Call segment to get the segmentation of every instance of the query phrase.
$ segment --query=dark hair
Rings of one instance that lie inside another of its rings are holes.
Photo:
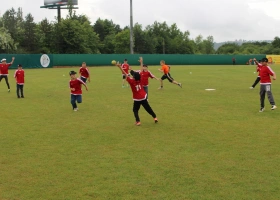
[[[267,58],[263,58],[262,61],[263,62],[268,62],[268,59]]]
[[[133,75],[133,77],[136,81],[140,81],[141,77],[139,73],[137,72],[136,71]]]
[[[22,65],[20,64],[18,64],[18,67],[22,67]]]
[[[149,67],[145,64],[143,64],[143,67]]]
[[[127,61],[127,59],[124,59],[124,61]]]

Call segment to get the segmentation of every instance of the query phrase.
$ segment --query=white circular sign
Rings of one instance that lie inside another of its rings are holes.
[[[49,66],[50,63],[50,59],[48,55],[47,54],[43,54],[40,59],[40,62],[43,68],[44,66],[45,68]]]

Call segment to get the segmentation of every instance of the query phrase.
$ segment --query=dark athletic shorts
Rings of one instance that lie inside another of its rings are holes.
[[[174,79],[171,77],[170,73],[166,74],[164,74],[161,78],[161,80],[169,79],[167,80],[172,83]]]

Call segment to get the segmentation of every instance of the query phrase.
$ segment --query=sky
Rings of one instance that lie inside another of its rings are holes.
[[[214,42],[219,42],[239,40],[273,40],[275,36],[280,36],[280,0],[171,0],[133,0],[133,22],[141,24],[144,27],[151,25],[156,21],[161,23],[165,21],[169,25],[176,23],[178,27],[181,31],[189,31],[191,40],[201,34],[205,38],[210,35],[214,37]],[[77,14],[83,14],[87,16],[93,24],[98,18],[111,20],[122,27],[129,25],[130,15],[130,0],[78,0],[78,7]],[[44,5],[44,0],[9,0],[0,6],[0,15],[12,7],[17,8],[22,7],[24,16],[30,12],[34,17],[34,21],[38,22],[45,18],[55,22],[56,10],[42,9],[39,7]],[[67,16],[67,10],[62,10],[62,16]]]

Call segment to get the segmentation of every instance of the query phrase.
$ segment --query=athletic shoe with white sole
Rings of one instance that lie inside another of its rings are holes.
[[[182,83],[178,83],[178,87],[179,85],[182,89]]]
[[[278,106],[274,105],[271,107],[271,110],[275,110],[277,107]]]
[[[265,109],[266,108],[260,108],[259,112],[263,112]]]
[[[154,118],[154,122],[157,123],[158,123],[158,119],[156,118]]]
[[[249,89],[254,89],[254,87],[250,87]]]
[[[78,108],[75,108],[72,110],[77,111],[78,111]]]

